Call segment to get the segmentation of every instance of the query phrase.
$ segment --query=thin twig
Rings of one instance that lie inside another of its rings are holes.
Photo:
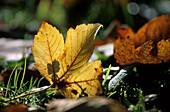
[[[46,90],[50,88],[54,85],[54,83],[52,84],[48,87],[47,88],[36,91],[24,94],[19,95],[13,98],[11,98],[3,101],[5,102],[13,100],[19,98],[33,94],[41,92]]]

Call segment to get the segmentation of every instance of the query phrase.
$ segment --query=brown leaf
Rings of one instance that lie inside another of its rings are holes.
[[[166,15],[154,19],[146,24],[135,34],[133,32],[131,29],[132,28],[119,28],[117,32],[119,32],[118,39],[117,38],[114,42],[114,55],[117,61],[120,65],[128,65],[134,63],[141,63],[145,64],[149,63],[152,64],[164,62],[170,60],[170,39],[168,39],[170,36],[170,15]]]
[[[16,104],[10,104],[7,106],[2,107],[4,106],[0,106],[0,112],[28,112],[27,108],[28,110],[28,107],[26,105],[22,104],[14,105]]]
[[[157,46],[158,54],[158,58],[159,58],[165,62],[169,60],[170,60],[170,39],[166,39],[168,40],[162,40],[158,42]]]
[[[114,45],[114,53],[115,51],[114,55],[117,60],[117,62],[121,65],[130,64],[135,62],[135,57],[136,59],[135,54],[135,45],[134,47],[132,40],[131,42],[129,38],[122,38],[124,39],[118,38],[119,39],[115,40]]]
[[[135,35],[135,37],[131,40],[133,40],[136,47],[137,47],[147,41],[150,40],[154,39],[155,42],[157,42],[163,39],[168,39],[170,36],[170,15],[165,15],[154,19],[151,21],[147,23],[139,30],[138,31]]]
[[[136,62],[145,64],[148,63],[161,63],[161,60],[157,58],[157,56],[155,55],[157,55],[155,50],[156,50],[154,43],[151,39],[150,41],[148,41],[146,42],[136,49],[135,50]]]

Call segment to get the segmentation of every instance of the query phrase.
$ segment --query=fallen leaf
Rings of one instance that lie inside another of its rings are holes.
[[[128,110],[118,102],[116,100],[104,98],[105,97],[98,97],[91,99],[92,98],[87,98],[71,99],[57,99],[52,101],[47,104],[47,111],[50,112],[69,112],[67,111],[74,112],[128,112]]]
[[[133,63],[137,63],[148,64],[146,63],[153,64],[165,62],[170,60],[170,38],[169,40],[170,34],[170,15],[166,15],[154,19],[151,21],[147,23],[140,29],[138,31],[135,35],[131,29],[132,28],[120,28],[117,30],[118,34],[118,38],[114,40],[114,55],[117,61],[120,65],[128,65]]]
[[[163,40],[159,41],[157,45],[158,57],[159,58],[163,60],[165,62],[169,60],[170,60],[170,39],[166,39],[168,40]]]
[[[5,106],[0,105],[0,112],[37,112],[38,111],[45,112],[45,109],[37,106],[33,106],[29,105],[29,106],[25,104],[9,104]]]
[[[155,50],[156,50],[155,47],[154,43],[155,44],[151,39],[150,41],[148,41],[146,42],[136,49],[135,48],[136,62],[145,64],[148,63],[161,63],[161,60],[157,58],[157,54]]]
[[[131,40],[133,40],[136,47],[137,47],[145,42],[149,40],[153,40],[153,38],[155,42],[157,42],[163,39],[168,39],[170,36],[170,15],[165,15],[154,19],[147,23],[141,28],[138,31],[135,35],[133,39]]]
[[[90,24],[86,26],[85,24],[80,25],[75,28],[76,29],[70,28],[67,32],[67,36],[65,41],[65,45],[64,42],[63,35],[54,27],[45,22],[43,22],[41,27],[37,35],[35,36],[34,41],[34,46],[32,46],[32,54],[33,52],[35,63],[36,61],[35,67],[41,74],[43,76],[52,84],[55,83],[55,88],[58,89],[58,93],[64,96],[65,97],[71,97],[76,98],[80,96],[84,96],[93,97],[102,92],[101,85],[101,74],[102,72],[101,61],[95,61],[88,64],[88,61],[92,54],[94,49],[94,42],[95,36],[101,26],[100,24]]]
[[[120,35],[119,33],[119,38],[117,38],[114,42],[114,56],[119,64],[123,65],[128,64],[135,63],[135,46],[134,46],[132,41],[129,39],[129,35],[126,34],[130,34],[128,33],[132,31],[128,29],[131,29],[129,28],[122,28],[124,29],[119,29]]]
[[[24,104],[17,104],[19,105],[14,104],[10,104],[7,106],[0,106],[0,112],[30,112],[26,109],[28,109],[28,106]]]

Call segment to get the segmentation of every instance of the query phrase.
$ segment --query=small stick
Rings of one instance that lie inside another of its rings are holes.
[[[5,101],[5,102],[13,100],[19,98],[33,94],[41,92],[48,89],[54,85],[54,83],[52,84],[48,87],[47,88],[36,91],[24,94],[19,95],[13,98],[11,98],[3,101]]]

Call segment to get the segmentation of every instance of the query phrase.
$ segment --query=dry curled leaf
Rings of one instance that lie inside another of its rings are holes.
[[[132,42],[133,40],[136,47],[137,47],[147,41],[155,39],[153,40],[156,42],[157,42],[163,39],[165,39],[165,40],[169,38],[170,36],[170,15],[165,15],[154,19],[147,23],[142,27],[141,27],[132,39]]]
[[[67,32],[67,36],[65,41],[65,45],[64,42],[63,35],[59,33],[59,31],[54,27],[45,22],[43,22],[41,27],[38,33],[35,37],[34,40],[34,46],[32,46],[32,52],[34,56],[34,59],[36,63],[34,68],[38,69],[42,76],[44,76],[51,84],[56,83],[55,88],[58,89],[58,93],[66,97],[71,97],[76,98],[82,95],[92,97],[102,92],[101,85],[101,74],[102,72],[101,61],[95,61],[88,64],[88,61],[92,54],[94,49],[94,42],[95,36],[97,32],[101,26],[101,24],[90,24],[86,26],[85,24],[80,25],[75,28],[76,29],[70,28]]]
[[[170,61],[170,38],[169,40],[170,34],[170,15],[166,15],[154,19],[151,21],[147,23],[140,29],[138,31],[135,35],[131,29],[132,28],[119,28],[117,32],[118,32],[118,37],[115,41],[114,39],[114,55],[117,61],[120,65],[128,65],[133,63],[154,64],[168,61],[169,59]]]

